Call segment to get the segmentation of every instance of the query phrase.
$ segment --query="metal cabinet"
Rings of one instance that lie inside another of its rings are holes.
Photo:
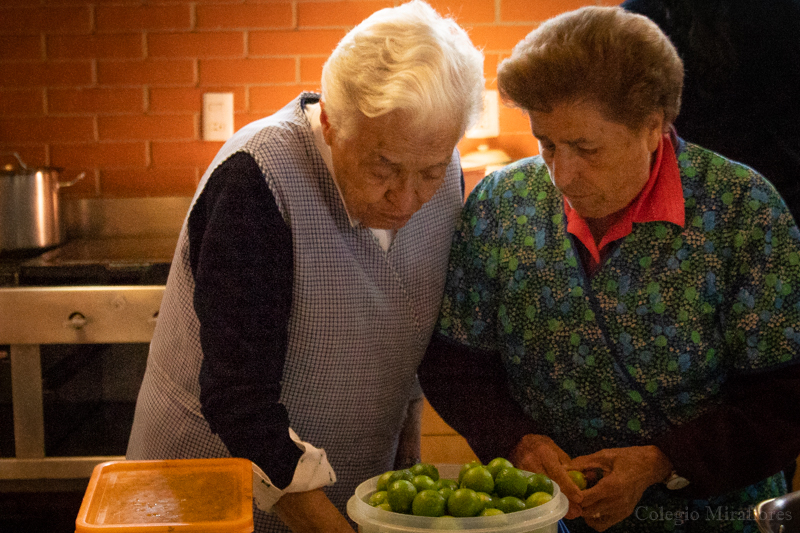
[[[49,457],[45,456],[41,357],[40,346],[45,344],[146,343],[151,340],[165,286],[120,286],[26,287],[0,288],[0,345],[10,345],[11,381],[15,453],[13,458],[0,459],[0,479],[52,479],[87,478],[96,464],[104,461],[122,459],[116,456]]]

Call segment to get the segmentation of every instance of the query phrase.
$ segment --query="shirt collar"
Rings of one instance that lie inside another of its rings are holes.
[[[564,199],[564,209],[567,220],[567,231],[575,236],[584,245],[594,261],[595,265],[600,265],[602,251],[611,243],[632,233],[633,223],[643,223],[661,221],[670,222],[683,228],[685,220],[683,191],[677,159],[670,135],[665,133],[660,139],[650,177],[642,190],[637,196],[625,209],[619,220],[611,226],[599,245],[596,245],[586,221]]]
[[[323,160],[332,178],[344,206],[351,226],[355,227],[359,226],[359,220],[351,216],[337,180],[333,168],[331,147],[326,143],[323,135],[320,117],[321,115],[321,107],[319,102],[306,104],[304,107],[305,114],[310,124],[314,139],[315,145]]]

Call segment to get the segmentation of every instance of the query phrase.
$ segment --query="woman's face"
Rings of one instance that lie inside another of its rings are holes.
[[[622,210],[637,196],[649,179],[652,157],[657,148],[662,133],[663,119],[654,113],[640,132],[634,132],[624,125],[606,120],[595,103],[581,101],[576,103],[565,103],[557,106],[549,113],[530,111],[529,116],[532,132],[539,142],[540,151],[549,171],[551,180],[573,208],[584,218],[602,218]]]
[[[448,125],[422,131],[409,125],[409,121],[396,111],[376,118],[362,117],[355,122],[349,136],[342,138],[330,123],[323,106],[321,120],[324,137],[331,150],[335,176],[350,216],[360,221],[363,226],[379,229],[401,229],[417,211],[432,198],[442,184],[460,134],[458,129]]]

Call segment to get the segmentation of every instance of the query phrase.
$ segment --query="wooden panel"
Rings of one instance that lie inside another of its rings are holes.
[[[422,461],[437,464],[462,464],[477,459],[477,457],[463,438],[454,434],[453,436],[423,436],[421,440],[421,457]]]
[[[465,439],[449,426],[435,411],[425,399],[423,409],[421,431],[421,457],[423,461],[438,464],[462,464],[478,458],[471,449]]]
[[[448,425],[443,420],[430,405],[427,400],[424,400],[421,429],[422,435],[457,435],[457,432]]]

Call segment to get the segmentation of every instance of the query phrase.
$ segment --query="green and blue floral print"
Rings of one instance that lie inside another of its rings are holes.
[[[566,231],[563,198],[553,186],[541,157],[526,158],[488,176],[471,193],[455,237],[438,331],[464,345],[501,352],[513,395],[542,430],[573,457],[608,448],[643,445],[674,426],[691,420],[720,403],[720,387],[730,375],[778,368],[800,361],[800,231],[774,188],[753,170],[697,146],[680,141],[677,155],[685,202],[685,228],[666,222],[635,223],[631,234],[613,244],[614,250],[592,279],[584,274],[573,237]],[[614,531],[757,531],[754,523],[746,520],[652,521],[629,517]],[[786,490],[780,473],[740,492],[716,499],[711,508],[738,510]],[[641,504],[685,510],[710,506],[710,502],[689,502],[659,487],[650,487]]]

